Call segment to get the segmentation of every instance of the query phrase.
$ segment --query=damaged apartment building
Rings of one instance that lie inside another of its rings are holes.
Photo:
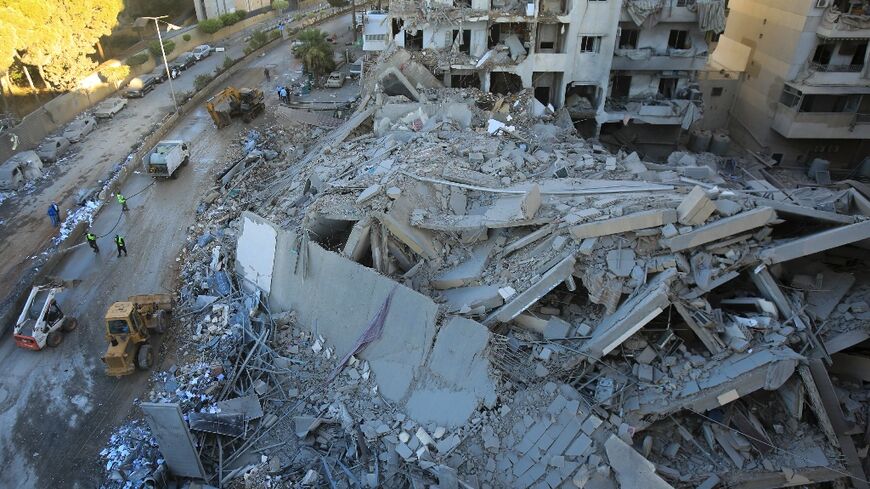
[[[830,161],[833,173],[870,175],[870,90],[870,1],[862,0],[731,0],[727,28],[718,45],[716,55],[728,68],[745,72],[731,112],[729,128],[731,136],[745,148],[758,151],[782,165],[805,166],[817,158]]]
[[[567,107],[580,132],[591,137],[628,129],[633,140],[653,146],[668,146],[659,151],[664,157],[673,150],[679,135],[701,117],[701,92],[698,87],[699,71],[706,70],[710,42],[725,28],[725,0],[537,0],[529,3],[512,0],[459,0],[424,3],[392,0],[388,12],[370,12],[364,28],[364,50],[380,51],[398,47],[414,52],[448,88],[475,88],[504,95],[530,87],[539,103],[557,108]]]

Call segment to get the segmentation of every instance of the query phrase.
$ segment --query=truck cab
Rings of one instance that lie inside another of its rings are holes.
[[[133,373],[135,369],[135,361],[140,344],[147,342],[148,336],[140,317],[136,312],[134,303],[125,301],[113,303],[105,314],[106,335],[109,345],[106,354],[102,357],[108,375],[119,377]]]

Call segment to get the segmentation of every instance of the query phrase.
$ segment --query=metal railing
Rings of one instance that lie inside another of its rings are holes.
[[[854,120],[855,124],[870,124],[870,113],[857,113],[855,114],[855,118]]]
[[[815,62],[811,62],[810,67],[812,70],[820,72],[861,72],[864,66],[863,64],[822,64]]]

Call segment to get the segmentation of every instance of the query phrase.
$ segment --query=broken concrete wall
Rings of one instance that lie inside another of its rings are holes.
[[[271,291],[272,275],[276,250],[277,231],[267,221],[249,212],[244,212],[242,216],[242,229],[236,253],[237,274],[247,279],[241,285],[245,291],[250,291],[257,287],[267,294]]]

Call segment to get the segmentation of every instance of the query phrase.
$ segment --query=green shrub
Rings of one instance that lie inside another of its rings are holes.
[[[254,31],[251,35],[249,42],[249,46],[252,51],[258,49],[263,46],[268,42],[268,35],[263,31],[258,29]]]
[[[147,53],[142,52],[131,56],[126,59],[125,63],[130,66],[138,66],[143,64],[148,61],[149,57]]]
[[[233,58],[230,56],[225,56],[224,60],[222,65],[224,70],[228,69],[234,65],[238,60]]]
[[[272,10],[283,10],[289,7],[289,2],[285,0],[273,0],[271,6]]]
[[[204,89],[213,78],[213,75],[201,74],[196,77],[194,81],[194,87],[196,91]]]
[[[281,37],[281,33],[277,30],[271,30],[269,34],[269,40],[275,40]]]
[[[198,29],[202,32],[208,34],[213,34],[225,26],[221,20],[222,19],[207,19],[198,23]]]
[[[189,42],[191,39],[191,35],[189,34],[184,34],[182,37],[185,42]]]
[[[255,49],[253,49],[249,46],[246,46],[243,51],[244,51],[244,54],[247,55],[251,54]]]
[[[160,44],[157,40],[149,42],[148,49],[156,61],[162,58],[162,54]],[[163,42],[163,50],[167,56],[175,49],[175,44],[172,40],[168,40]]]
[[[247,11],[243,10],[237,10],[236,12],[224,14],[219,17],[224,26],[228,26],[237,23],[247,17]]]

